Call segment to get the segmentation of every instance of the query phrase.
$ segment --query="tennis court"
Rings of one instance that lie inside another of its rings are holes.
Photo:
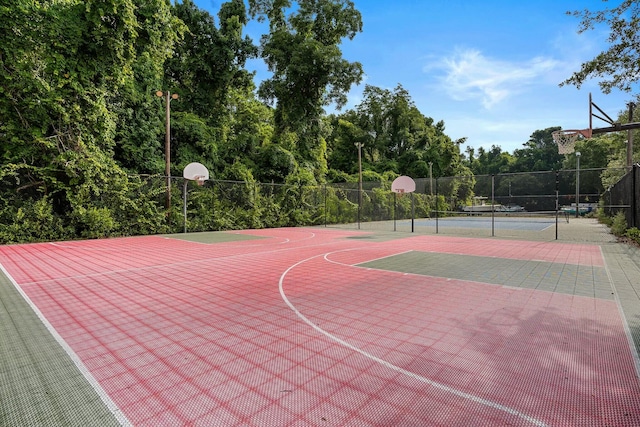
[[[481,229],[491,229],[492,225],[496,230],[512,230],[535,231],[539,232],[554,229],[556,225],[556,219],[553,215],[547,214],[523,216],[516,217],[502,214],[492,217],[488,215],[482,216],[474,216],[466,215],[433,219],[419,219],[414,221],[416,227],[422,227],[464,228]],[[562,216],[558,218],[558,222],[567,222],[566,217]]]
[[[640,389],[635,320],[634,303],[625,293],[633,291],[629,272],[622,276],[615,246],[569,242],[548,242],[315,228],[288,228],[0,246],[3,341],[0,395],[3,401],[0,419],[4,425],[46,424],[163,426],[186,425],[217,426],[561,426],[640,426]]]

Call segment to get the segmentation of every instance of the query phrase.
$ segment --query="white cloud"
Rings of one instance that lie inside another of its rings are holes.
[[[513,62],[485,57],[480,51],[471,49],[457,50],[452,56],[443,58],[437,62],[437,68],[444,71],[444,75],[438,77],[441,86],[452,99],[459,101],[479,99],[485,109],[490,109],[495,105],[517,93],[521,93],[525,87],[531,84],[558,66],[558,62],[552,59],[541,57],[537,57],[523,63]]]

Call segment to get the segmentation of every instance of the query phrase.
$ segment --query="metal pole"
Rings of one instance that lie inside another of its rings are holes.
[[[324,205],[324,226],[327,227],[327,186],[325,183],[323,187]]]
[[[171,188],[170,165],[170,101],[171,99],[169,90],[166,94],[166,119],[165,142],[165,173],[167,181],[166,188],[166,207],[169,211],[171,204]]]
[[[172,94],[168,90],[165,95],[162,91],[157,91],[155,96],[161,97],[165,97],[166,101],[165,110],[166,116],[165,123],[166,121],[165,136],[165,173],[167,181],[166,186],[166,209],[169,210],[171,206],[171,185],[170,162],[170,103],[172,99],[178,99],[178,94]]]
[[[430,195],[433,196],[433,174],[432,170],[433,162],[430,161],[428,164],[429,164],[429,169],[430,187]]]
[[[411,192],[411,231],[413,234],[414,230],[414,219],[415,215],[414,200],[414,194],[415,193]]]
[[[187,181],[185,178],[183,188],[183,207],[184,227],[184,233],[187,233]]]
[[[396,230],[396,225],[397,207],[397,193],[395,192],[393,192],[394,206],[394,233]]]
[[[435,187],[435,194],[436,200],[435,198],[436,217],[436,234],[440,233],[439,232],[439,228],[438,217],[439,214],[438,209],[438,181],[436,178]]]
[[[362,209],[362,142],[356,142],[355,145],[358,149],[358,230],[360,230],[360,217]]]
[[[580,160],[581,154],[578,150],[575,154],[576,156],[576,218],[580,217],[579,216],[579,199],[580,177]]]
[[[555,193],[556,195],[556,212],[555,233],[555,240],[558,240],[558,225],[559,205],[559,171],[556,171]]]
[[[492,207],[491,212],[492,222],[491,220],[492,226],[491,236],[494,237],[495,235],[495,202],[494,204],[495,198],[495,175],[491,175],[491,205]]]
[[[631,209],[632,210],[631,217],[631,222],[630,227],[637,227],[637,199],[636,201],[637,188],[638,172],[639,168],[638,164],[632,166],[632,186]]]
[[[627,137],[628,137],[627,146],[627,168],[631,168],[633,165],[633,130],[629,129]],[[628,119],[629,123],[633,123],[633,116],[635,104],[631,102],[628,105],[629,110],[628,111],[628,115],[629,115]]]

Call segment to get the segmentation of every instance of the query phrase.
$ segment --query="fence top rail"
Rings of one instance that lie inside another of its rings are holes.
[[[494,177],[507,177],[512,176],[535,175],[551,174],[568,172],[572,173],[577,171],[577,169],[560,169],[558,170],[515,172],[491,174],[465,175],[434,177],[420,177],[414,178],[414,180],[424,182],[443,180],[464,179],[480,179]],[[252,183],[256,185],[287,186],[310,187],[328,186],[329,187],[357,187],[359,182],[331,182],[312,184],[278,183],[272,182],[263,182],[253,181]],[[620,167],[598,168],[580,168],[580,172],[619,170],[626,170],[629,168],[622,166]],[[167,177],[162,174],[128,174],[129,177],[151,178],[166,179]],[[241,184],[247,185],[247,181],[216,179],[211,179],[207,180],[216,183]],[[371,185],[381,186],[388,183],[381,181],[363,181],[364,186]],[[172,175],[168,178],[175,179],[185,179],[181,176],[174,176]],[[633,166],[638,168],[638,165]]]

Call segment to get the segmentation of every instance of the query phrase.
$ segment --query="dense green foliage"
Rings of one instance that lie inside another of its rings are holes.
[[[609,32],[608,41],[610,45],[608,49],[600,53],[594,58],[582,64],[581,68],[561,84],[572,84],[579,87],[590,78],[597,77],[602,79],[599,83],[604,92],[608,93],[615,88],[629,92],[633,90],[635,84],[640,81],[640,75],[638,71],[638,60],[640,56],[640,41],[638,37],[640,28],[640,3],[636,0],[625,0],[613,7],[597,11],[581,10],[568,13],[580,19],[579,33],[596,29],[603,25],[608,26]]]
[[[599,215],[599,220],[610,227],[611,233],[618,237],[620,239],[636,246],[640,246],[640,229],[633,227],[629,228],[627,223],[625,214],[620,210],[617,214],[612,217],[608,217],[604,215]]]
[[[358,179],[358,144],[362,147],[363,180],[379,183],[364,195],[367,201],[359,215],[370,220],[394,209],[408,210],[408,198],[393,202],[390,182],[399,175],[418,177],[462,176],[440,187],[439,209],[451,208],[446,200],[464,203],[472,198],[476,175],[575,167],[571,156],[559,156],[551,139],[552,128],[533,132],[530,141],[510,155],[499,148],[459,151],[465,139],[454,141],[446,135],[445,124],[421,113],[401,84],[392,90],[366,85],[362,102],[351,110],[327,115],[324,108],[345,106],[349,89],[363,79],[362,65],[342,58],[341,42],[356,37],[363,27],[362,17],[351,0],[248,0],[227,0],[214,17],[189,0],[173,3],[166,0],[18,0],[0,6],[0,243],[158,233],[182,230],[182,205],[175,202],[167,212],[164,203],[164,171],[165,103],[155,95],[158,90],[179,95],[171,103],[171,175],[179,178],[185,165],[193,161],[205,164],[216,183],[195,192],[189,182],[189,229],[198,230],[283,226],[352,221],[359,206],[353,192]],[[609,136],[583,147],[583,167],[603,167],[614,163],[625,144],[618,136]],[[245,64],[248,60],[263,59],[273,75],[256,85]],[[243,33],[250,18],[268,22],[268,32],[255,42]],[[434,195],[415,197],[417,213],[427,216],[436,204]],[[183,179],[173,177],[172,200],[182,198]],[[347,183],[344,188],[326,183]]]

